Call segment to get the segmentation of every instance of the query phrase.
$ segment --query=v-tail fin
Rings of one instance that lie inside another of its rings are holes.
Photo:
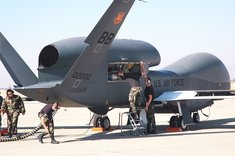
[[[38,79],[32,71],[28,66],[23,60],[20,56],[6,39],[0,31],[0,58],[2,62],[12,78],[15,83],[20,87],[25,86],[36,84],[38,81]]]
[[[114,0],[110,6],[97,24],[86,39],[84,42],[88,44],[83,52],[75,62],[65,77],[61,85],[62,88],[69,90],[74,89],[84,91],[88,86],[91,79],[94,79],[95,75],[94,74],[95,70],[99,67],[102,62],[107,54],[109,48],[116,35],[132,6],[135,0]]]

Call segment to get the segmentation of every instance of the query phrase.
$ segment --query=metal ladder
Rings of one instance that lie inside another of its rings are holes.
[[[129,126],[130,134],[136,135],[137,136],[141,134],[144,134],[145,132],[145,127],[142,120],[141,119],[137,120],[134,120],[132,116],[132,112],[125,112],[121,114],[121,135],[124,135],[123,128],[123,115],[127,115],[128,118],[130,122],[130,125],[127,126]],[[136,123],[138,122],[139,124]]]

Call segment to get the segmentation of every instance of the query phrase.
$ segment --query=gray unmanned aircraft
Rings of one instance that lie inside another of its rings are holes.
[[[143,87],[143,79],[141,78],[140,61],[143,61],[149,77],[151,78],[155,91],[155,111],[161,113],[173,113],[180,114],[170,118],[170,127],[180,126],[185,129],[190,124],[199,122],[199,118],[198,111],[208,106],[212,105],[214,100],[220,100],[226,98],[233,97],[230,88],[230,78],[227,70],[223,63],[216,57],[207,53],[199,53],[188,56],[158,71],[148,70],[149,67],[156,66],[160,63],[160,55],[155,47],[143,41],[122,39],[114,39],[117,33],[133,4],[135,0],[114,0],[87,38],[76,37],[58,41],[44,47],[39,54],[38,73],[38,77],[35,75],[14,49],[0,32],[0,58],[16,85],[14,89],[32,99],[45,103],[51,103],[58,102],[65,107],[87,107],[93,112],[97,114],[104,115],[112,108],[125,108],[129,107],[128,95],[133,82],[139,82]],[[101,126],[108,129],[110,125],[109,117],[105,116],[101,121]],[[122,78],[115,76],[121,68],[124,76]]]

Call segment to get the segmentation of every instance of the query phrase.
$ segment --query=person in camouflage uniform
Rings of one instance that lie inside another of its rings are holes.
[[[13,90],[9,89],[6,92],[6,96],[3,101],[1,108],[2,114],[5,113],[7,113],[7,123],[8,133],[9,137],[13,137],[11,136],[17,134],[17,128],[18,118],[21,112],[24,116],[25,112],[25,109],[23,101],[21,97],[17,95],[15,95]]]
[[[138,119],[139,118],[138,114],[139,115],[141,103],[142,100],[141,95],[142,88],[139,86],[137,87],[131,87],[129,94],[129,100],[131,112],[133,113],[132,115],[134,119]]]

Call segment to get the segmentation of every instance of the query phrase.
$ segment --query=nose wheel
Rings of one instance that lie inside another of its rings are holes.
[[[96,127],[100,127],[106,129],[104,130],[109,130],[111,126],[110,121],[108,117],[108,116],[99,115],[95,115],[94,119],[93,120],[93,126]]]

